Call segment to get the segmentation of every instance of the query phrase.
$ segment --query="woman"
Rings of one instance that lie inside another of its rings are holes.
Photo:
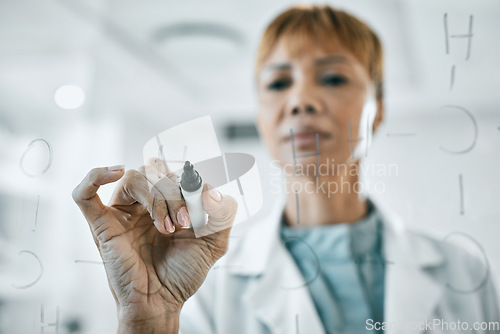
[[[359,165],[371,138],[383,119],[383,63],[382,48],[377,36],[367,25],[351,15],[327,6],[292,7],[280,15],[266,29],[259,48],[256,70],[259,103],[258,122],[259,131],[273,157],[284,170],[290,187],[285,199],[267,219],[253,225],[224,257],[224,269],[208,271],[227,250],[229,231],[237,209],[235,200],[208,186],[204,188],[203,205],[209,216],[207,228],[218,231],[195,239],[178,186],[165,165],[158,170],[165,175],[166,184],[149,191],[145,169],[124,171],[123,167],[98,168],[91,171],[72,194],[87,219],[104,262],[111,290],[116,300],[119,323],[118,333],[185,333],[336,333],[387,332],[416,333],[424,331],[445,332],[459,321],[473,327],[474,322],[499,321],[496,295],[491,280],[482,282],[484,270],[480,262],[460,250],[426,236],[405,230],[379,205],[359,194]],[[103,205],[96,194],[98,186],[120,180],[109,207]],[[318,164],[335,166],[327,174],[319,172]],[[472,294],[459,289],[475,286],[480,285]]]

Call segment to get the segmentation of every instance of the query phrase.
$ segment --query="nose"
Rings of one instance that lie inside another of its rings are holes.
[[[304,112],[308,114],[314,114],[317,112],[315,107],[312,105],[307,105],[303,106],[296,106],[292,108],[291,113],[292,114],[294,115]]]
[[[323,109],[320,102],[318,97],[315,94],[313,86],[308,88],[302,87],[304,88],[299,88],[293,91],[288,102],[286,111],[288,115],[298,115],[302,114],[307,115],[316,115],[322,113]]]

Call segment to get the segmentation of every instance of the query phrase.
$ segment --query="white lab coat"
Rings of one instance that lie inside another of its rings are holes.
[[[212,269],[200,289],[183,306],[180,321],[180,334],[214,333],[223,334],[295,334],[318,334],[325,333],[303,277],[280,239],[279,224],[284,203],[282,199],[267,218],[248,225],[244,233],[237,227],[231,237],[229,251]],[[383,254],[386,262],[384,320],[387,326],[392,323],[392,329],[384,332],[409,334],[430,332],[435,333],[451,333],[440,326],[429,331],[429,322],[442,320],[449,322],[467,322],[471,326],[476,322],[500,321],[497,296],[491,275],[482,262],[462,249],[425,234],[407,230],[396,217],[380,203],[374,202],[382,217],[384,224],[384,235]],[[468,293],[463,292],[479,287],[476,291]]]

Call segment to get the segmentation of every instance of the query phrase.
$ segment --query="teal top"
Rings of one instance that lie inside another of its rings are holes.
[[[287,225],[283,216],[281,227],[281,238],[301,272],[304,278],[317,311],[327,333],[357,334],[367,332],[366,325],[367,319],[383,322],[385,261],[382,256],[382,222],[373,204],[368,200],[369,211],[363,219],[354,223],[343,223],[332,225],[310,226],[299,226],[292,227]]]

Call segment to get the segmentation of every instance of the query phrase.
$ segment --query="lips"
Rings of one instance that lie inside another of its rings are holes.
[[[331,134],[327,132],[317,128],[311,127],[298,127],[293,129],[293,141],[296,148],[298,147],[315,146],[316,144],[317,136],[320,143],[321,141],[327,139],[331,137]],[[290,130],[288,130],[288,133],[282,136],[282,141],[286,143],[291,142],[292,138]]]

